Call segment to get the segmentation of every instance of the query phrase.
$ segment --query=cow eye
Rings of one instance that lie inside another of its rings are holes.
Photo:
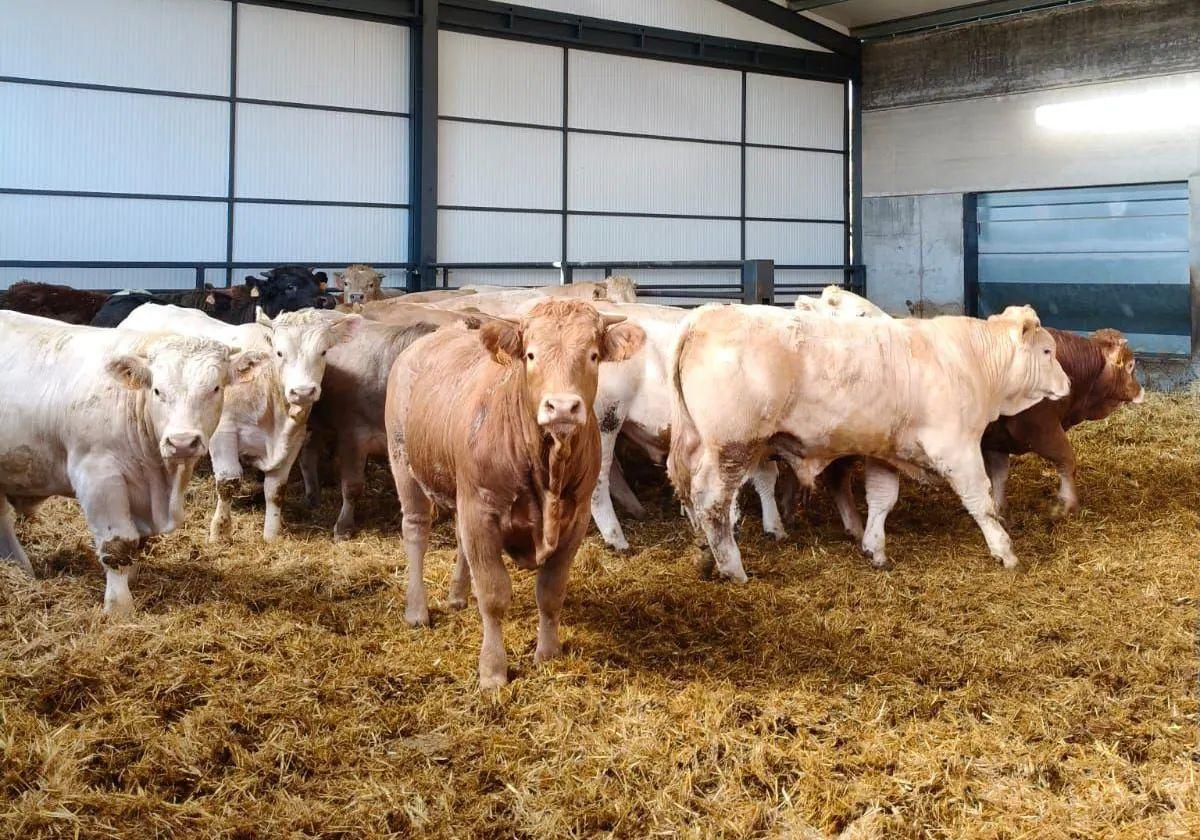
[[[527,358],[530,362],[534,360],[534,353],[532,352],[528,352],[527,354]]]
[[[153,390],[153,395],[156,397],[161,397],[161,393],[160,393],[159,389],[155,388]]]
[[[596,351],[592,351],[590,355],[590,360],[593,362],[597,362],[599,359],[599,353]]]
[[[218,385],[212,389],[212,393],[216,393],[220,391],[220,386]]]
[[[321,356],[324,357],[326,356],[328,351],[327,350],[323,350],[321,353]]]
[[[276,353],[277,357],[282,358],[283,356],[282,352],[280,351],[276,351]]]
[[[1052,351],[1048,348],[1047,348],[1043,351],[1045,355],[1050,355]]]

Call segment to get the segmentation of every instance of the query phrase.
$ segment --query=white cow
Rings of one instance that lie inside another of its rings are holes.
[[[50,496],[74,496],[79,500],[106,573],[105,613],[124,614],[133,609],[128,583],[144,537],[171,532],[183,521],[185,492],[197,460],[205,454],[220,418],[227,384],[251,378],[265,359],[262,353],[232,351],[217,341],[168,334],[93,328],[9,312],[0,312],[0,501],[0,558],[9,558],[30,575],[33,570],[14,532],[14,508],[29,512]]]
[[[259,312],[257,323],[237,326],[226,325],[197,310],[147,303],[134,311],[121,327],[143,328],[149,325],[180,334],[205,336],[232,345],[258,349],[268,353],[271,361],[252,380],[231,388],[210,449],[218,497],[209,535],[211,542],[226,539],[230,536],[232,495],[242,481],[242,460],[264,473],[265,516],[263,538],[269,542],[279,536],[282,524],[282,500],[288,476],[304,442],[309,411],[320,396],[327,350],[352,336],[363,324],[363,317],[310,309],[280,314],[273,320]]]

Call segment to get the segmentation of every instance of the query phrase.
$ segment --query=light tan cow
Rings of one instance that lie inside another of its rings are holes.
[[[830,285],[825,287],[819,297],[799,295],[794,303],[794,308],[798,311],[808,311],[840,318],[861,317],[889,317],[886,312],[865,298],[836,285]]]
[[[528,308],[532,302],[546,297],[583,299],[591,302],[636,303],[636,286],[629,277],[615,276],[602,281],[548,286],[526,289],[502,289],[498,287],[466,286],[464,290],[474,290],[478,293],[468,298],[459,298],[436,303],[441,308],[454,310],[473,309],[496,316],[507,317],[516,317]]]
[[[961,317],[897,320],[872,318],[834,319],[766,307],[710,306],[701,307],[685,323],[673,356],[673,435],[668,465],[671,478],[694,523],[704,533],[713,556],[702,561],[702,572],[712,572],[713,563],[722,576],[741,582],[746,578],[729,519],[730,501],[750,469],[772,453],[781,456],[807,486],[830,462],[845,455],[863,455],[904,470],[931,470],[948,480],[980,527],[992,555],[1010,569],[1019,565],[1008,536],[997,518],[979,443],[986,426],[1003,414],[1016,414],[1043,399],[1058,399],[1069,393],[1070,382],[1055,358],[1055,344],[1030,307],[1012,307],[986,321]],[[862,546],[869,553],[884,553],[884,522],[898,491],[898,476],[887,467],[866,474],[870,512]]]

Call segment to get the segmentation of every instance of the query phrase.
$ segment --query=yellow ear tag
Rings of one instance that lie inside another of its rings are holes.
[[[253,287],[250,292],[250,297],[255,298],[259,297],[259,291],[257,287]]]
[[[214,295],[210,294],[205,299],[206,304],[211,305],[215,305],[215,299]]]

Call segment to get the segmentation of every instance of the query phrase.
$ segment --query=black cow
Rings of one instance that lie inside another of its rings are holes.
[[[172,304],[189,308],[196,308],[228,324],[253,323],[256,318],[256,308],[261,307],[270,318],[282,312],[310,308],[334,308],[337,300],[323,292],[328,279],[325,272],[315,272],[303,266],[282,266],[263,272],[262,277],[246,276],[244,286],[226,290],[207,290],[157,295],[141,292],[128,292],[112,295],[92,320],[91,327],[116,327],[136,308],[146,303]]]

